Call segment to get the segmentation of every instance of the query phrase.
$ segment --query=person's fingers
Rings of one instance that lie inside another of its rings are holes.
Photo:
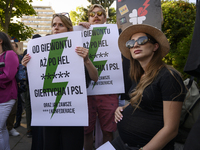
[[[78,55],[84,58],[88,55],[89,50],[85,48],[81,47],[76,47],[75,51],[76,51]]]
[[[82,22],[77,25],[82,25],[84,27],[88,29],[90,28],[90,23],[86,22]]]
[[[116,123],[120,121],[121,119],[122,121],[123,116],[121,112],[123,111],[122,107],[118,107],[115,112],[115,121]]]
[[[31,57],[30,58],[29,54],[26,54],[22,60],[21,63],[23,66],[26,66],[28,62],[29,62]]]
[[[90,24],[87,24],[87,29],[89,29],[90,28]]]
[[[122,114],[120,113],[116,113],[116,117],[118,120],[119,122],[122,118]]]
[[[121,121],[122,119],[120,115],[115,115],[115,121],[116,123]]]

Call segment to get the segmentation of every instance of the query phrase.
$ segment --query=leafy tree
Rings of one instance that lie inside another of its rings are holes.
[[[78,7],[77,6],[76,11],[70,11],[70,17],[73,23],[73,25],[78,25],[79,22],[87,22],[88,20],[88,9],[89,9],[91,5],[87,6],[87,8],[82,7]],[[101,4],[104,8],[108,7],[109,8],[112,4],[114,0],[108,0],[104,2],[103,0],[94,0],[96,1],[87,0],[92,4]],[[107,18],[107,22],[110,23],[116,23],[116,10],[114,8],[110,8],[108,12],[109,16],[109,18]],[[104,3],[106,2],[107,4]]]
[[[116,24],[116,12],[115,8],[110,8],[109,11],[109,18],[107,18],[107,22],[109,23]]]
[[[182,39],[177,45],[178,51],[179,51],[179,55],[175,55],[174,57],[176,61],[173,65],[177,70],[183,74],[183,78],[185,79],[189,77],[189,75],[188,74],[183,72],[184,67],[186,63],[190,49],[190,47],[193,35],[193,32],[192,32],[188,35],[188,36]],[[194,29],[193,27],[192,31],[194,30]]]
[[[0,3],[0,22],[1,30],[7,33],[11,36],[13,36],[20,40],[25,40],[29,37],[31,37],[31,36],[34,31],[33,29],[27,26],[20,22],[16,23],[11,23],[13,17],[16,16],[17,18],[21,18],[24,15],[36,15],[36,13],[32,6],[29,2],[32,2],[32,0],[1,0]]]
[[[17,22],[19,23],[10,23],[9,26],[8,35],[12,36],[16,38],[21,41],[25,41],[27,38],[31,38],[33,33],[35,32],[35,29],[32,28],[27,26],[23,23],[21,22]]]
[[[87,22],[88,20],[88,14],[87,16],[88,9],[83,7],[76,7],[76,11],[70,11],[70,17],[73,24],[74,25],[78,25],[79,22]]]
[[[167,0],[163,0],[161,1],[162,5],[161,5],[163,12],[164,22],[162,26],[162,29],[169,41],[170,45],[171,48],[169,53],[165,58],[165,62],[169,64],[174,66],[178,66],[176,59],[175,60],[176,56],[180,54],[179,49],[179,48],[177,45],[182,39],[187,37],[194,31],[192,30],[195,22],[196,12],[196,8],[195,4],[191,3],[190,3],[187,1],[180,0],[174,1]]]
[[[112,4],[114,1],[115,0],[86,0],[92,4],[101,4],[104,8],[108,7],[109,8]]]

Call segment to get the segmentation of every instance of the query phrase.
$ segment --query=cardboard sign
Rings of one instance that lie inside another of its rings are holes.
[[[99,150],[116,150],[109,141],[103,144],[103,145],[96,149]]]
[[[118,38],[119,34],[118,32],[117,25],[115,24],[102,24],[98,25],[91,25],[89,29],[87,29],[81,26],[75,26],[74,29],[76,31],[82,31],[83,43],[83,47],[89,49],[89,57],[92,62],[94,65],[98,70],[98,72],[99,78],[97,82],[92,81],[90,85],[87,89],[88,96],[89,95],[96,95],[111,94],[115,94],[124,93],[124,86],[123,73],[122,62],[121,53],[118,47]]]
[[[75,51],[75,48],[82,45],[82,39],[80,30],[73,32],[67,32],[48,36],[34,39],[30,40],[28,44],[28,54],[32,57],[27,65],[31,103],[32,113],[32,120],[31,125],[34,126],[88,126],[88,111],[85,75],[84,65],[83,58],[78,55]]]

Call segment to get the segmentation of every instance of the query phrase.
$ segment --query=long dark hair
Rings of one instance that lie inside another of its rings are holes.
[[[142,99],[142,95],[145,88],[150,84],[151,84],[159,72],[162,67],[166,66],[164,62],[162,60],[162,52],[160,48],[160,46],[154,53],[153,57],[152,58],[148,64],[146,68],[145,76],[142,77],[144,78],[141,78],[144,73],[144,71],[139,62],[137,61],[139,60],[133,59],[131,56],[130,63],[130,74],[131,78],[137,82],[138,84],[134,90],[130,95],[131,99],[130,100],[132,106],[136,108],[135,109],[139,108],[139,105]],[[158,43],[153,37],[148,34],[145,33],[150,40],[151,43],[153,44]]]
[[[9,50],[13,50],[13,47],[9,38],[7,34],[1,31],[0,32],[0,38],[2,41],[2,50],[5,51]]]
[[[147,63],[145,74],[142,78],[142,76],[144,73],[144,71],[139,62],[131,57],[130,62],[130,77],[138,83],[136,87],[132,92],[130,95],[131,99],[130,98],[131,105],[135,108],[134,111],[138,108],[142,100],[142,97],[144,89],[153,82],[156,77],[161,69],[165,66],[180,85],[181,87],[181,92],[175,96],[177,97],[183,93],[183,89],[180,83],[176,78],[174,75],[173,71],[178,73],[180,76],[180,73],[174,68],[166,64],[162,61],[163,56],[162,55],[162,51],[160,47],[154,52],[154,54],[152,58],[148,64]],[[150,35],[145,33],[150,40],[151,43],[153,44],[157,43],[160,44]],[[173,99],[175,99],[174,97]]]

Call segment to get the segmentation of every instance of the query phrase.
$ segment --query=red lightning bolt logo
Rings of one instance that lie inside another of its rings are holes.
[[[144,9],[145,11],[146,9],[150,4],[147,3],[151,0],[146,0],[144,4],[142,5],[145,6]]]
[[[144,7],[145,8],[141,7],[138,9],[138,16],[140,17],[141,16],[145,16],[148,12],[146,9],[150,4],[147,3],[151,0],[146,0],[143,5]]]

